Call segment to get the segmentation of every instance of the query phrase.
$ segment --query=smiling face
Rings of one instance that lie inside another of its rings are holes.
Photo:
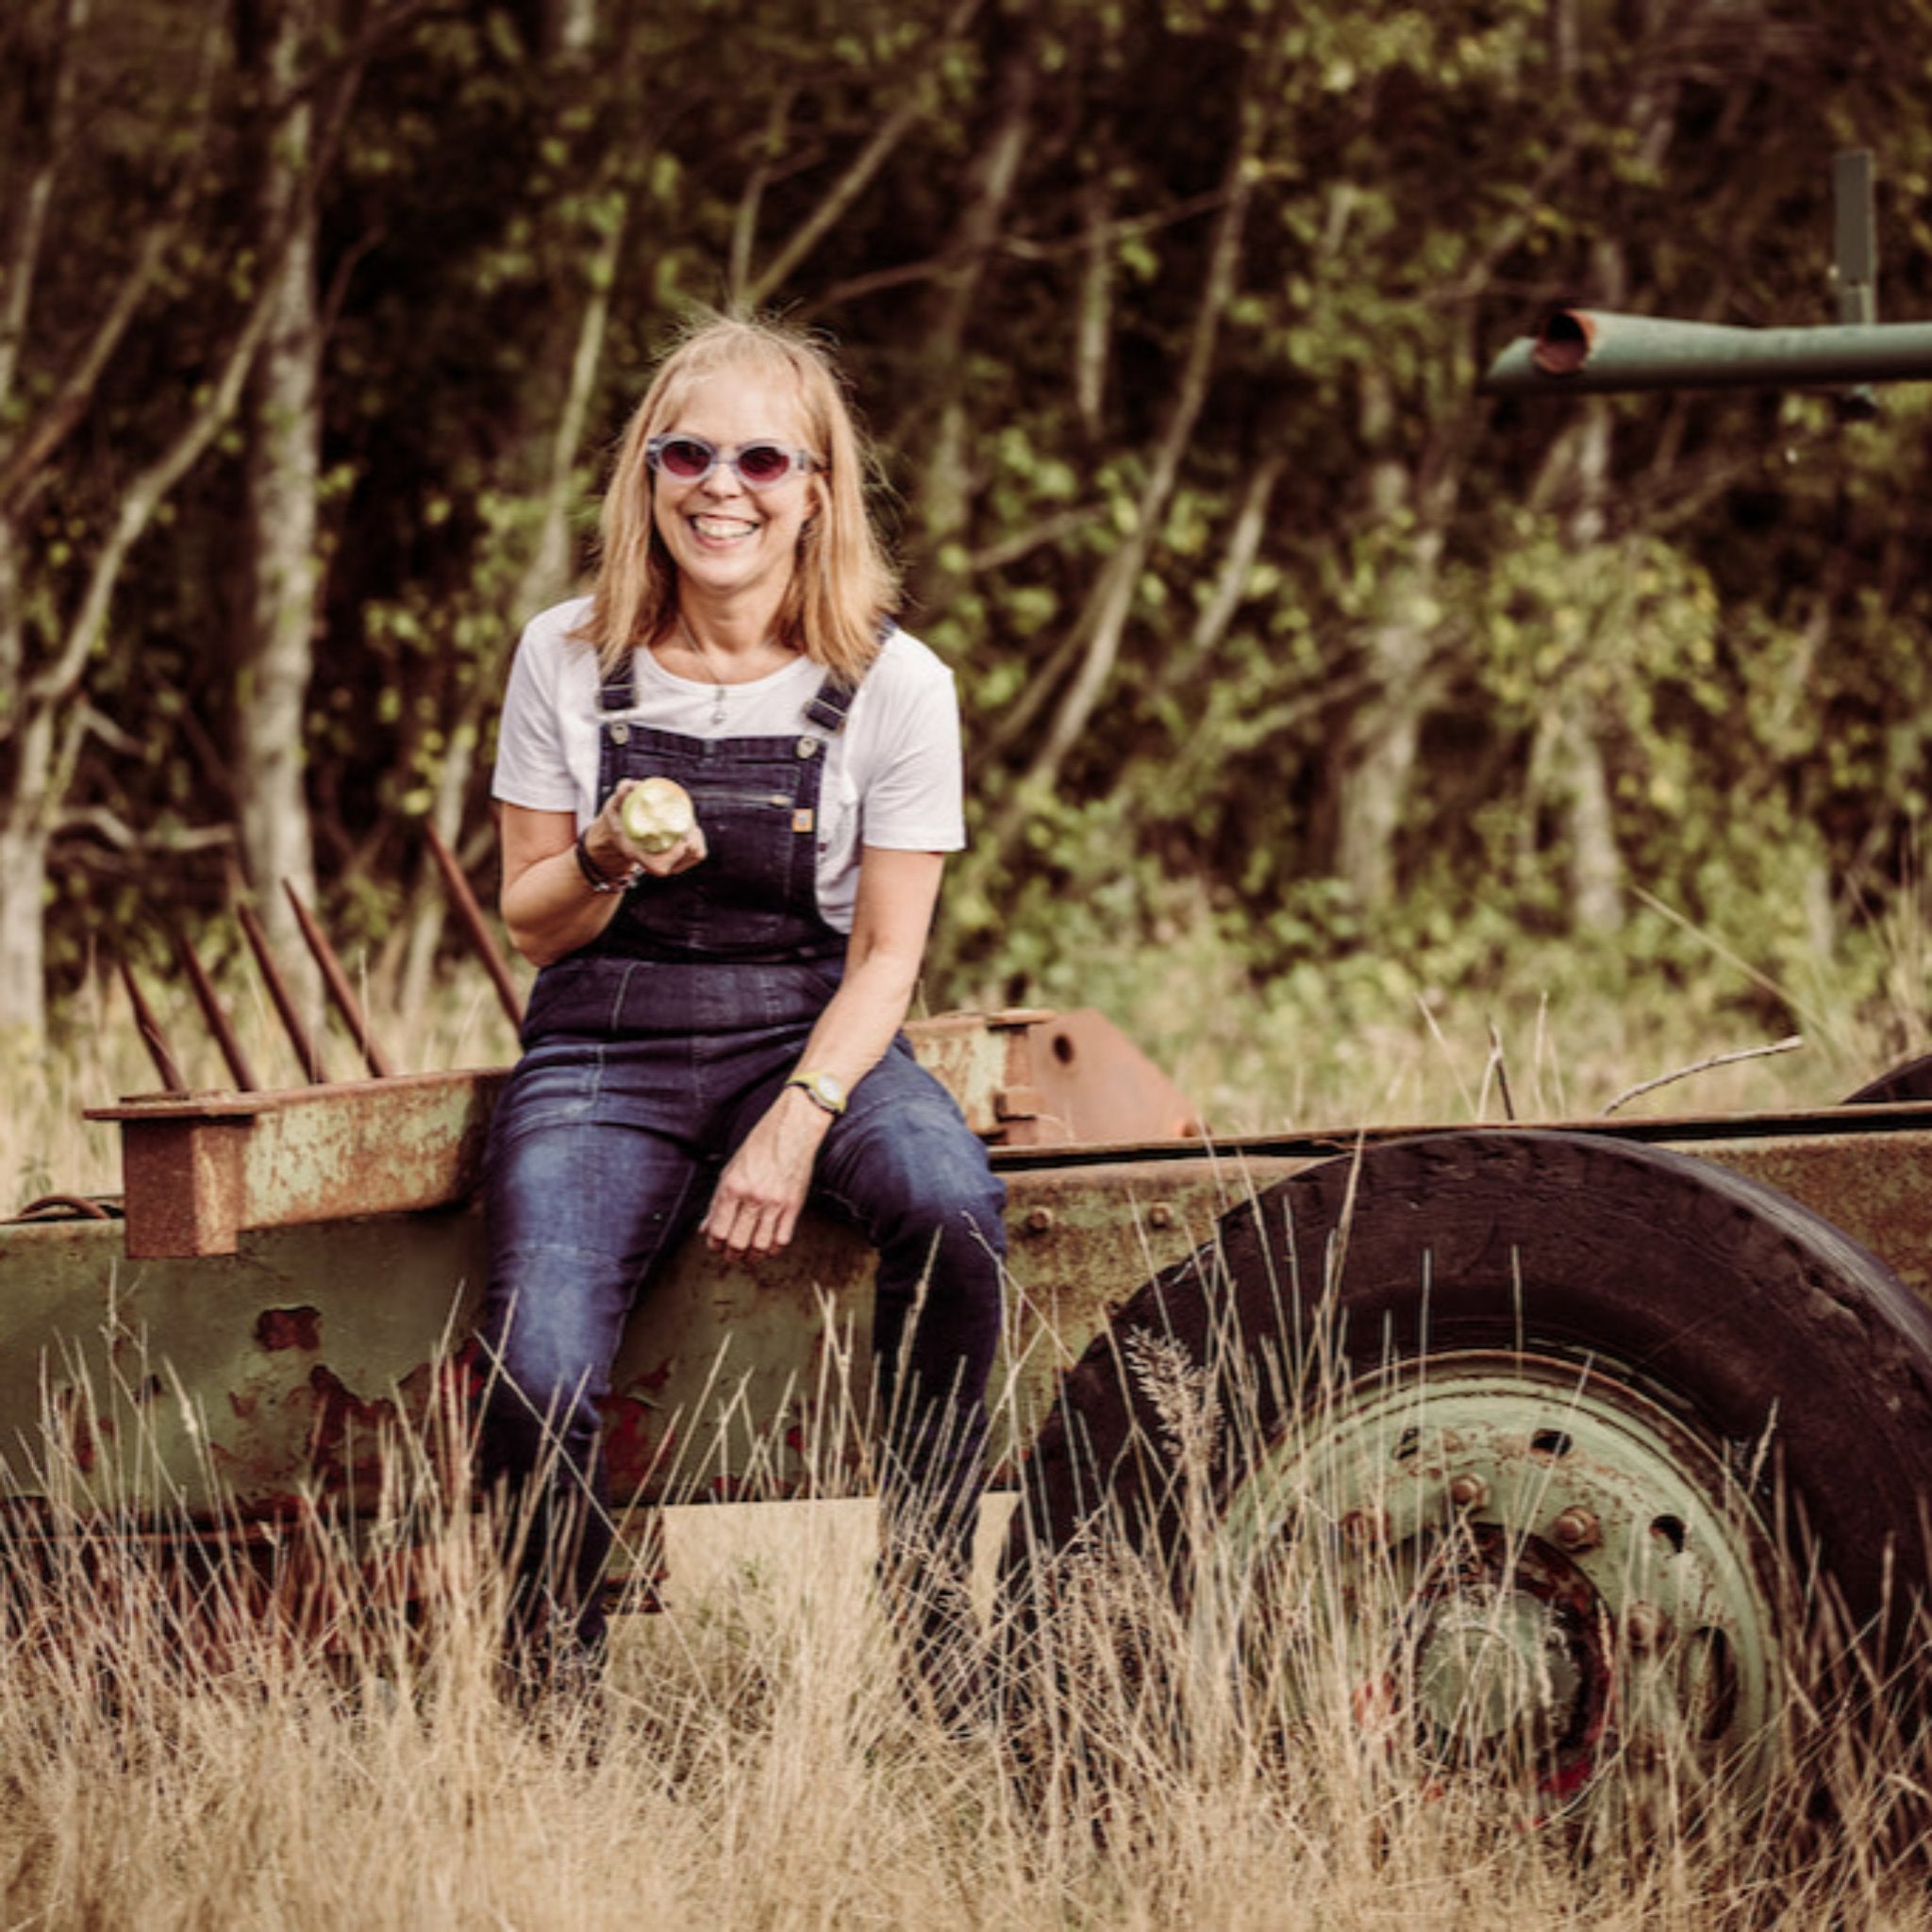
[[[821,506],[817,475],[797,473],[773,487],[752,491],[728,463],[719,462],[703,479],[690,482],[661,472],[652,475],[652,514],[655,532],[677,568],[679,605],[694,614],[748,616],[768,625],[786,594],[795,565],[802,528]],[[658,427],[665,433],[702,439],[728,455],[759,441],[809,450],[814,444],[796,390],[780,373],[753,366],[719,369],[692,382]]]

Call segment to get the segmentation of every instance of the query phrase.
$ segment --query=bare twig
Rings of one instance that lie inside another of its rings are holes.
[[[1073,235],[1043,240],[1013,232],[971,245],[948,248],[924,258],[882,268],[832,284],[802,306],[798,313],[805,318],[902,285],[939,279],[966,266],[1000,256],[1036,265],[1051,263],[1077,253],[1107,253],[1120,242],[1190,221],[1224,207],[1232,191],[1222,186],[1142,214],[1090,224]],[[1258,166],[1251,178],[1257,183],[1274,177],[1275,170]]]
[[[1425,997],[1418,992],[1415,1003],[1432,1037],[1443,1054],[1444,1061],[1456,1082],[1465,1110],[1473,1117],[1479,1117],[1479,1102],[1471,1093],[1455,1060],[1448,1042]]]
[[[969,556],[968,570],[974,574],[999,571],[1043,546],[1057,544],[1107,515],[1106,504],[1088,504],[1066,509],[1035,521],[1005,538]]]
[[[1639,901],[1707,948],[1714,956],[1735,969],[1759,988],[1774,996],[1794,1014],[1819,1031],[1826,1024],[1821,1013],[1808,1009],[1790,990],[1751,964],[1674,908],[1641,887],[1632,887],[1632,893]]]
[[[1488,1027],[1490,1045],[1490,1058],[1485,1076],[1485,1086],[1491,1072],[1494,1075],[1506,1120],[1514,1123],[1517,1115],[1508,1079],[1506,1052],[1500,1031],[1491,1021]]]
[[[746,307],[755,309],[767,303],[855,203],[909,131],[932,110],[926,90],[913,84],[906,88],[896,108],[883,120],[874,134],[798,228],[789,237],[761,273],[741,291]],[[958,0],[929,54],[931,59],[964,34],[977,10],[981,0]]]
[[[64,835],[93,834],[103,844],[125,854],[187,854],[230,845],[235,836],[231,825],[150,825],[139,830],[108,807],[96,805],[64,811],[58,822],[58,830]]]
[[[1607,1116],[1642,1094],[1702,1072],[1731,1063],[1783,1054],[1801,1049],[1806,1043],[1802,1035],[1793,1035],[1768,1044],[1712,1056],[1682,1068],[1639,1084],[1619,1094],[1602,1108],[1602,1114]]]

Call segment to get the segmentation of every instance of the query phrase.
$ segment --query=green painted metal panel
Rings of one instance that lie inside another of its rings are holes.
[[[313,1502],[373,1501],[385,1441],[402,1421],[419,1430],[451,1376],[469,1390],[489,1371],[469,1340],[484,1263],[481,1215],[472,1207],[243,1231],[233,1254],[129,1260],[119,1222],[16,1224],[0,1232],[0,1430],[9,1495],[75,1494],[86,1503],[149,1513],[177,1504],[205,1518],[225,1502],[250,1514],[282,1514]],[[811,1219],[784,1256],[735,1266],[691,1241],[640,1303],[615,1367],[607,1441],[619,1491],[657,1500],[868,1491],[871,1254],[854,1235]],[[1209,1235],[1227,1183],[1215,1162],[1202,1157],[1181,1167],[1133,1163],[1014,1178],[1008,1338],[997,1379],[1000,1459],[1010,1462],[1049,1406],[1058,1374],[1085,1349],[1117,1299]]]
[[[402,1424],[419,1440],[441,1385],[471,1390],[486,1372],[469,1339],[484,1263],[481,1215],[467,1206],[242,1231],[233,1254],[131,1260],[118,1221],[15,1224],[0,1228],[0,1491],[22,1507],[51,1492],[106,1508],[282,1515],[314,1502],[370,1503],[385,1441]],[[691,1241],[641,1302],[616,1363],[608,1438],[620,1492],[648,1500],[851,1493],[871,1488],[867,1463],[871,1257],[855,1236],[809,1218],[785,1256],[732,1266]],[[1235,1197],[1341,1148],[1323,1136],[1235,1144],[1008,1152],[995,1156],[1010,1186],[1008,1317],[996,1395],[998,1458],[1009,1468],[1050,1407],[1058,1379],[1148,1274],[1211,1241],[1217,1216]],[[1670,1144],[1741,1168],[1804,1202],[1882,1256],[1921,1295],[1932,1295],[1932,1108],[1897,1108],[1781,1119],[1596,1124],[1599,1130]]]

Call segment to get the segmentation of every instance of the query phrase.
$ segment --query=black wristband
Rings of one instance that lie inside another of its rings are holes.
[[[625,890],[630,882],[630,878],[613,879],[605,874],[591,857],[587,845],[587,827],[578,831],[574,849],[577,864],[584,879],[593,892],[604,894]]]

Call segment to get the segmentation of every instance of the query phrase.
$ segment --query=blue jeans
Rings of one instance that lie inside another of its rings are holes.
[[[721,1167],[783,1088],[815,1016],[798,1012],[798,966],[709,968],[691,975],[605,961],[588,977],[595,991],[575,1019],[586,1030],[538,1039],[513,1074],[492,1123],[487,1187],[491,1269],[482,1317],[482,1338],[500,1369],[485,1406],[480,1474],[531,1502],[530,1540],[519,1573],[516,1626],[527,1638],[602,1647],[601,1575],[611,1541],[607,1494],[596,1454],[601,1407],[627,1314],[657,1266],[699,1223]],[[853,1091],[847,1112],[830,1126],[818,1159],[810,1202],[858,1229],[878,1251],[874,1333],[877,1391],[884,1417],[888,1539],[922,1547],[954,1569],[966,1560],[984,1473],[987,1382],[999,1336],[1005,1190],[948,1092],[918,1065],[902,1037]],[[686,995],[734,979],[737,1026],[696,1031]],[[560,1452],[563,1463],[533,1495],[530,1480]],[[632,986],[652,988],[652,998],[626,1014]],[[759,1010],[793,1016],[746,1025]]]

